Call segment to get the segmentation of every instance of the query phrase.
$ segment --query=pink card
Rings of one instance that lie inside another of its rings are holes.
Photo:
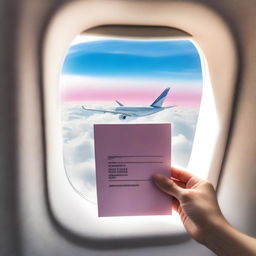
[[[152,215],[167,215],[171,214],[171,197],[158,190],[158,189],[153,183],[151,177],[153,173],[162,173],[170,177],[171,155],[171,124],[96,124],[94,127],[94,135],[96,167],[97,194],[98,204],[98,217],[111,216],[129,216]]]

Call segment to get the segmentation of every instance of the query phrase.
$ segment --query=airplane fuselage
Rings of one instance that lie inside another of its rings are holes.
[[[134,107],[120,106],[115,108],[115,111],[121,112],[128,115],[129,116],[135,116],[133,117],[140,116],[144,116],[151,115],[158,112],[162,111],[166,108],[162,107]]]

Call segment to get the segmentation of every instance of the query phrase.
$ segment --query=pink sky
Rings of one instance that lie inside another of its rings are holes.
[[[81,102],[94,103],[109,102],[113,102],[113,105],[115,100],[121,101],[125,105],[149,105],[161,94],[162,90],[158,88],[151,88],[147,90],[143,88],[133,89],[125,88],[121,90],[114,89],[112,90],[96,89],[98,88],[88,90],[88,87],[84,89],[78,88],[69,88],[62,90],[61,98],[62,102]],[[175,89],[171,89],[166,99],[164,104],[165,106],[170,105],[188,106],[195,107],[200,105],[201,96],[201,92],[198,90],[187,91]]]

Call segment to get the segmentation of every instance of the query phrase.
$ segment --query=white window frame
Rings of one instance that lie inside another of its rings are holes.
[[[97,218],[97,208],[80,196],[71,186],[66,176],[64,167],[62,149],[61,112],[59,80],[63,61],[70,44],[74,37],[84,31],[93,27],[112,24],[118,25],[162,26],[175,28],[189,34],[199,50],[201,58],[207,64],[203,65],[203,78],[204,88],[191,158],[189,163],[188,170],[202,177],[201,173],[208,174],[209,181],[216,185],[224,154],[227,140],[236,75],[237,65],[236,51],[234,41],[230,32],[224,21],[215,13],[209,9],[198,4],[160,1],[120,1],[110,0],[108,1],[76,1],[68,3],[55,13],[48,27],[45,37],[43,55],[44,100],[46,129],[47,179],[47,188],[51,212],[62,227],[84,238],[102,240],[138,238],[142,237],[177,236],[184,234],[184,230],[179,220],[175,217],[166,216]]]

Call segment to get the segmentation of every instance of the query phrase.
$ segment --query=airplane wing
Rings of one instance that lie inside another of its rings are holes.
[[[116,115],[120,114],[119,115],[131,116],[133,116],[128,113],[123,112],[119,111],[103,110],[105,109],[99,110],[101,109],[92,109],[86,108],[83,106],[81,107],[85,110],[86,110],[94,112],[105,113],[118,114]]]
[[[177,105],[174,105],[165,107],[163,108],[170,108],[177,107]]]

